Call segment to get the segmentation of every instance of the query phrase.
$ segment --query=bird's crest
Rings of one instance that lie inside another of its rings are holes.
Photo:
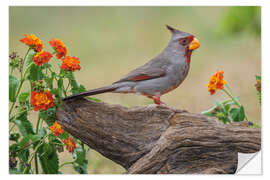
[[[178,30],[168,25],[166,25],[167,29],[171,31],[171,33],[174,33],[178,31]]]

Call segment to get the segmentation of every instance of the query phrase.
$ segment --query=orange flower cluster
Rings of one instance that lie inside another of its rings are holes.
[[[43,63],[48,63],[49,61],[52,57],[51,53],[50,53],[46,51],[39,51],[41,52],[37,52],[35,56],[33,58],[34,63],[39,66],[42,66]]]
[[[73,153],[76,148],[76,144],[73,138],[69,137],[66,139],[61,140],[63,141],[63,142],[66,146],[66,148],[68,151]],[[64,132],[64,131],[61,126],[56,120],[52,126],[50,126],[50,130],[54,133],[55,136],[59,136],[59,134],[63,134]]]
[[[20,39],[20,42],[24,43],[35,50],[36,52],[40,52],[44,47],[41,40],[34,35],[30,34],[32,35],[29,35],[25,34],[25,36],[24,34],[25,38]]]
[[[225,84],[227,83],[225,82],[227,81],[223,80],[223,77],[224,71],[217,71],[214,75],[210,77],[210,80],[208,84],[207,83],[208,89],[208,90],[212,96],[218,89],[220,89],[222,90],[223,89]]]
[[[55,134],[53,135],[57,136],[60,134],[63,134],[64,131],[63,130],[60,124],[59,125],[57,121],[56,120],[52,126],[50,126],[50,130]]]
[[[62,64],[60,68],[68,71],[72,70],[70,71],[74,72],[75,70],[79,70],[81,69],[80,65],[80,61],[79,58],[67,56],[66,57],[62,59]]]
[[[43,110],[47,110],[48,108],[53,107],[54,103],[54,100],[51,93],[49,93],[51,92],[47,90],[45,91],[39,91],[41,92],[33,91],[31,93],[31,103],[34,108],[35,111]]]
[[[56,57],[59,59],[66,56],[67,54],[67,49],[66,47],[60,39],[56,39],[56,41],[53,37],[50,42],[49,40],[50,45],[53,47],[56,52],[57,52]]]
[[[63,140],[63,143],[66,144],[66,147],[68,151],[73,153],[76,148],[76,144],[74,140],[75,139],[70,138],[72,137],[67,137],[69,138]]]

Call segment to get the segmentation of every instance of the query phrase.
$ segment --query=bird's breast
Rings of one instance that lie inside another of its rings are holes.
[[[184,63],[179,66],[174,66],[169,73],[169,77],[168,80],[170,85],[169,85],[167,89],[160,93],[163,94],[167,93],[175,89],[183,82],[187,75],[189,71],[189,65],[188,63]]]

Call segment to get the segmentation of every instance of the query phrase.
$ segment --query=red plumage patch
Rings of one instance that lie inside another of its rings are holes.
[[[150,79],[153,77],[146,75],[138,75],[140,76],[133,77],[128,80],[130,80],[137,81]]]

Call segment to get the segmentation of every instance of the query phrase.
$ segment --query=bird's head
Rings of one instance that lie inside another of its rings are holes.
[[[169,43],[168,48],[177,53],[183,54],[186,59],[188,63],[190,63],[190,59],[191,57],[192,51],[200,47],[200,42],[195,37],[195,36],[189,33],[178,30],[170,26],[166,25],[167,29],[171,32],[172,36],[172,37]]]

